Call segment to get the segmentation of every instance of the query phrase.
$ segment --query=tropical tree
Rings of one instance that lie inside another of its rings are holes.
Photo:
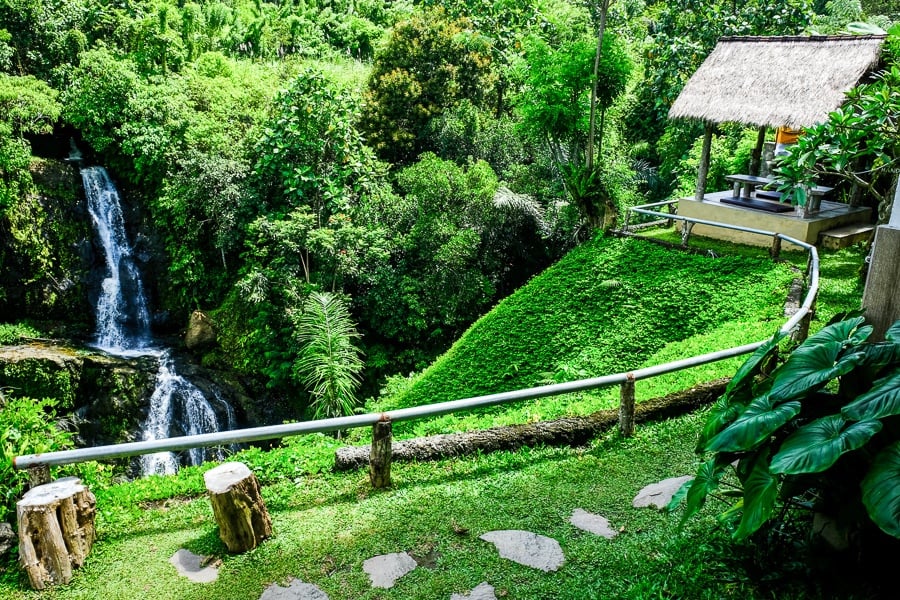
[[[304,302],[302,311],[293,315],[297,341],[300,345],[299,356],[294,363],[295,376],[301,379],[312,397],[310,405],[315,419],[343,416],[352,413],[356,405],[355,393],[359,386],[364,365],[359,350],[352,342],[360,337],[351,320],[346,304],[341,297],[327,292],[312,292]]]
[[[478,106],[484,106],[490,97],[494,81],[491,65],[491,48],[489,40],[476,31],[470,21],[464,18],[449,20],[442,10],[433,9],[396,24],[386,45],[377,53],[364,97],[365,107],[361,125],[369,143],[381,157],[398,164],[408,164],[427,148],[425,142],[428,123],[464,98]]]
[[[853,188],[862,192],[851,195],[851,204],[859,204],[866,193],[877,208],[880,222],[887,219],[900,160],[900,65],[897,60],[898,56],[889,56],[887,68],[876,75],[875,82],[859,86],[848,92],[846,104],[829,114],[827,121],[808,129],[778,165],[777,172],[790,199],[801,206],[807,203],[806,191],[821,176],[835,176],[851,184]],[[895,43],[900,50],[900,26],[896,26],[892,39],[887,42],[888,49]]]

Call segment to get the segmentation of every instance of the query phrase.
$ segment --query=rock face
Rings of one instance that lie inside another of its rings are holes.
[[[149,401],[154,389],[159,366],[157,358],[150,356],[123,358],[71,346],[36,343],[19,346],[0,346],[0,388],[13,388],[19,396],[35,398],[54,398],[60,401],[60,415],[70,417],[77,427],[76,446],[92,446],[134,441],[147,414]],[[249,402],[239,386],[199,367],[179,361],[179,372],[191,379],[210,401],[221,422],[226,422],[224,400],[235,406],[243,406]]]
[[[195,310],[190,317],[184,341],[187,348],[192,351],[201,350],[213,346],[217,341],[215,325],[211,319],[202,311]]]
[[[124,359],[62,345],[31,344],[19,346],[0,346],[0,387],[14,388],[20,396],[36,398],[54,398],[60,401],[62,415],[70,410],[78,429],[78,445],[92,445],[131,441],[134,432],[139,428],[142,415],[141,406],[153,391],[157,363],[152,357]]]
[[[11,548],[16,544],[16,535],[12,529],[11,525],[8,523],[0,523],[0,558],[3,558],[9,550]]]
[[[0,217],[0,254],[3,258],[0,274],[0,313],[8,318],[56,319],[89,326],[92,312],[88,299],[88,287],[93,256],[91,241],[93,234],[76,167],[61,160],[33,160],[30,171],[38,192],[18,199]]]

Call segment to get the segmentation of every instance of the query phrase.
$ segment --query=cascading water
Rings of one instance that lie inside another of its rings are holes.
[[[235,428],[234,410],[217,391],[212,392],[218,404],[224,408],[226,423],[221,423],[214,408],[198,387],[177,373],[169,352],[154,346],[150,331],[150,315],[139,272],[133,259],[132,247],[127,239],[119,195],[107,172],[101,166],[81,169],[90,214],[104,252],[107,271],[97,303],[97,331],[96,346],[105,352],[121,356],[150,355],[159,358],[159,368],[147,418],[142,433],[142,440],[154,440],[172,437],[173,431],[186,435],[206,433]],[[142,474],[168,474],[177,471],[179,461],[172,452],[142,456],[140,463]],[[186,456],[188,464],[200,464],[204,459],[223,458],[221,452],[193,448]]]
[[[101,166],[81,169],[82,179],[86,193],[89,212],[104,252],[107,274],[103,281],[96,308],[97,330],[97,347],[108,352],[120,354],[130,351],[146,349],[150,341],[150,317],[141,279],[133,259],[131,246],[127,240],[119,195],[107,172]]]

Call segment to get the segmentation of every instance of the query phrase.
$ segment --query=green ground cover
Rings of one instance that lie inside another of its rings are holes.
[[[276,536],[254,552],[229,556],[217,537],[201,476],[208,466],[183,469],[179,474],[110,485],[107,469],[91,463],[68,469],[88,481],[97,494],[99,540],[92,555],[71,585],[40,594],[28,591],[24,576],[11,563],[0,568],[0,597],[13,599],[138,598],[257,598],[267,584],[297,577],[321,586],[332,598],[444,598],[487,580],[508,598],[816,598],[828,595],[794,578],[787,561],[761,556],[752,545],[732,549],[726,532],[715,528],[715,502],[682,532],[676,516],[629,507],[638,488],[666,477],[694,473],[698,464],[693,448],[704,414],[639,427],[634,439],[626,440],[611,432],[585,448],[528,449],[424,464],[395,464],[393,490],[372,492],[364,472],[330,473],[334,449],[343,443],[324,434],[292,438],[271,452],[251,447],[234,457],[247,463],[264,483],[263,494],[273,516]],[[469,429],[504,422],[520,422],[595,410],[616,403],[616,389],[544,399],[484,414],[422,421],[415,430]],[[645,366],[767,337],[784,318],[776,313],[756,313],[759,319],[726,321],[648,352],[637,366]],[[492,546],[477,539],[482,532],[506,528],[527,529],[559,539],[568,559],[558,573],[542,574],[498,558]],[[858,307],[861,290],[857,274],[865,251],[856,248],[822,254],[822,284],[815,330],[835,312]],[[433,567],[417,569],[390,591],[370,591],[360,564],[372,555],[403,550],[435,558]],[[639,399],[658,396],[734,372],[741,358],[641,382],[638,386]],[[167,559],[180,547],[223,559],[219,581],[205,587],[177,577]],[[566,522],[574,507],[601,513],[623,532],[611,542],[576,530]],[[735,254],[754,254],[759,250],[730,247]],[[868,597],[849,590],[840,597]],[[806,261],[800,254],[790,259],[801,265]],[[779,308],[781,299],[768,299]]]
[[[776,588],[778,598],[819,597],[796,579],[760,582],[744,552],[724,553],[725,535],[714,530],[713,510],[680,532],[678,516],[630,506],[639,488],[664,478],[689,473],[697,466],[692,449],[704,415],[693,415],[641,427],[631,440],[610,434],[581,449],[534,449],[425,464],[395,465],[393,489],[373,493],[363,472],[342,475],[324,474],[279,480],[262,488],[273,519],[275,536],[253,552],[230,556],[218,539],[208,500],[201,497],[174,497],[162,502],[140,503],[133,496],[126,501],[123,485],[98,494],[100,540],[72,584],[42,594],[26,591],[23,576],[7,572],[0,581],[0,597],[11,599],[192,599],[243,600],[259,597],[266,585],[296,577],[320,586],[333,600],[450,598],[488,580],[502,597],[528,599],[647,598],[770,598]],[[567,559],[560,571],[545,574],[500,558],[493,547],[477,538],[485,531],[511,528],[527,529],[559,540]],[[432,559],[431,567],[419,567],[390,590],[372,590],[360,565],[372,555],[400,551]],[[180,547],[222,559],[218,582],[196,585],[178,576],[168,560]],[[567,521],[575,507],[605,515],[622,533],[612,541],[576,530]],[[107,510],[114,503],[135,504],[133,512]]]

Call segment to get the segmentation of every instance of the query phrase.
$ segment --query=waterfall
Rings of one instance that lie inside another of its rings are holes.
[[[97,334],[96,344],[100,349],[116,354],[148,348],[150,341],[150,317],[141,279],[133,258],[132,248],[126,236],[119,194],[103,167],[91,167],[80,170],[88,202],[88,209],[105,257],[107,274],[103,280],[96,308]]]
[[[97,332],[95,345],[104,352],[121,356],[154,356],[158,358],[159,367],[147,417],[143,425],[141,437],[144,441],[171,438],[173,434],[188,435],[214,432],[235,427],[234,410],[216,389],[212,392],[218,405],[224,407],[225,423],[221,423],[212,405],[197,386],[176,372],[175,364],[168,351],[154,346],[150,330],[150,314],[139,271],[134,261],[132,248],[127,238],[119,194],[103,167],[89,167],[81,170],[90,215],[105,256],[106,270],[96,307]],[[164,452],[140,457],[141,474],[170,474],[177,470],[180,461],[172,452]],[[193,466],[211,458],[222,460],[223,451],[197,448],[187,452],[186,461]]]

